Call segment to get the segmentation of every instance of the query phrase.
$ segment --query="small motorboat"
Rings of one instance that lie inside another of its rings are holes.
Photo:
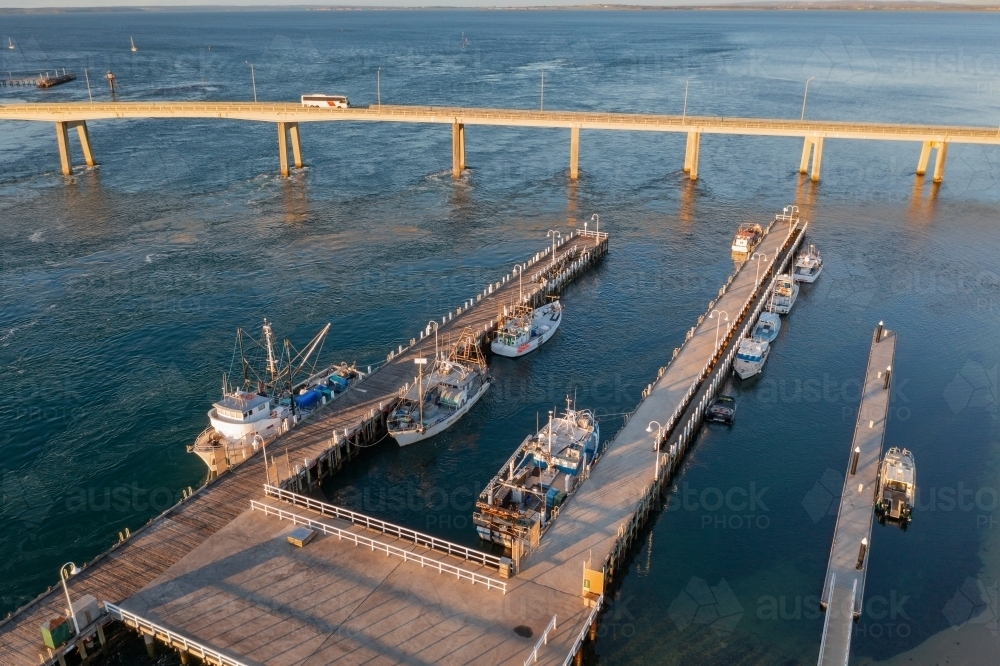
[[[761,372],[769,354],[769,343],[765,340],[753,338],[744,338],[740,340],[733,366],[734,372],[742,379],[748,379]]]
[[[773,312],[766,311],[761,313],[755,326],[752,333],[752,337],[761,340],[765,340],[769,343],[773,343],[779,333],[781,326],[781,320],[779,315]]]
[[[750,254],[763,237],[763,228],[758,224],[744,224],[739,226],[734,238],[731,248],[732,252],[740,254]]]
[[[790,274],[782,274],[777,277],[772,298],[772,303],[773,311],[779,314],[788,314],[796,299],[799,293],[799,285]]]
[[[561,323],[562,307],[558,300],[534,309],[526,305],[514,305],[512,314],[501,326],[491,344],[491,350],[496,354],[508,357],[519,357],[532,351],[551,338]]]
[[[816,280],[822,271],[823,265],[823,261],[817,250],[815,245],[810,245],[807,251],[799,254],[796,260],[793,274],[795,280],[799,282],[812,283]]]
[[[720,422],[731,426],[734,422],[736,409],[736,402],[733,397],[726,395],[720,395],[706,408],[705,419],[709,421]]]
[[[911,520],[916,491],[914,458],[909,450],[892,447],[885,455],[881,464],[879,479],[878,499],[875,505],[875,513],[882,519],[890,520],[905,525]]]

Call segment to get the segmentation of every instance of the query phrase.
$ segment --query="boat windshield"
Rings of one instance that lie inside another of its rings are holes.
[[[736,355],[738,359],[751,362],[758,362],[761,360],[761,356],[755,356],[748,354],[740,353]]]

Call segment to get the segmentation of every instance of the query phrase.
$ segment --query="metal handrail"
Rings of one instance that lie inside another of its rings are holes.
[[[144,633],[163,636],[171,646],[178,647],[208,663],[214,662],[220,666],[249,666],[244,663],[205,646],[178,633],[156,624],[109,602],[104,602],[105,608],[112,617],[134,627]]]
[[[498,569],[501,567],[501,557],[464,546],[344,508],[307,497],[279,487],[264,484],[265,495],[319,512],[324,515],[334,517],[411,542],[418,545],[474,562],[481,565]]]
[[[487,589],[498,588],[506,595],[507,584],[484,575],[464,570],[454,565],[417,554],[398,547],[383,543],[362,535],[348,531],[274,507],[251,499],[251,510],[263,511],[265,515],[274,515],[283,520],[288,520],[297,525],[303,525],[323,533],[353,542],[357,546],[365,546],[375,550],[399,557],[406,561],[418,561],[424,567],[434,568],[440,573],[447,573],[472,582],[486,585]]]
[[[550,631],[556,629],[557,616],[554,615],[544,630],[542,635],[525,661],[523,666],[527,666],[538,661],[538,653],[543,645],[547,645],[547,641]]]
[[[562,666],[569,666],[573,661],[576,654],[586,637],[587,632],[590,627],[596,620],[597,616],[603,605],[604,595],[599,596],[593,609],[573,644]]]

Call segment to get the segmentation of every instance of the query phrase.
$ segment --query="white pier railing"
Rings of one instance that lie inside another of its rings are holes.
[[[554,615],[543,632],[542,635],[525,661],[523,666],[527,666],[538,661],[538,654],[541,648],[545,645],[547,645],[547,639],[551,631],[556,630],[557,616]]]
[[[275,486],[265,485],[265,495],[277,499],[318,512],[323,515],[342,519],[357,525],[412,542],[418,545],[467,560],[483,566],[498,569],[504,566],[500,557],[448,541],[408,528],[397,525],[334,505],[322,502]]]
[[[602,594],[597,600],[587,620],[579,633],[566,658],[563,663],[563,666],[569,666],[573,663],[575,655],[581,647],[586,637],[588,631],[595,621],[602,608],[604,597]]]
[[[303,525],[318,532],[352,542],[357,546],[364,546],[377,551],[396,556],[406,561],[419,562],[422,568],[426,567],[434,569],[443,574],[450,574],[461,580],[467,580],[475,584],[485,584],[488,590],[496,588],[506,595],[507,585],[488,576],[463,569],[449,563],[437,560],[388,544],[375,540],[363,535],[338,528],[255,500],[251,500],[251,509],[262,512],[266,515],[273,515],[297,525]]]
[[[137,629],[144,634],[149,634],[166,642],[173,647],[178,648],[201,659],[205,663],[221,666],[247,666],[245,663],[216,651],[173,631],[152,622],[108,602],[104,602],[105,608],[112,617],[128,625]]]

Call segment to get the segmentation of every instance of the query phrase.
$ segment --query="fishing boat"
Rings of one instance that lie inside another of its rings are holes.
[[[130,51],[133,52],[137,52],[137,48],[132,37],[130,35]]]
[[[773,311],[779,314],[788,314],[790,311],[799,293],[799,285],[790,274],[782,274],[777,277],[772,297],[772,303]]]
[[[796,260],[794,270],[794,279],[799,282],[812,283],[818,278],[823,268],[823,261],[817,250],[815,245],[810,245],[807,251],[799,254]]]
[[[740,254],[750,254],[763,237],[763,230],[760,224],[741,224],[735,235],[731,248],[732,252]]]
[[[548,423],[534,434],[527,437],[480,494],[473,517],[473,522],[481,539],[511,548],[516,553],[527,553],[537,544],[541,535],[557,518],[561,508],[588,476],[597,454],[599,441],[599,425],[590,410],[577,410],[568,397],[564,415],[558,417],[550,410]]]
[[[510,314],[499,328],[497,335],[491,344],[491,350],[496,354],[507,357],[518,357],[533,351],[552,337],[561,322],[562,307],[559,301],[554,301],[534,309],[528,305],[515,305]]]
[[[412,385],[405,386],[399,403],[388,418],[387,425],[388,432],[400,446],[406,446],[436,435],[445,430],[461,418],[482,396],[492,383],[482,352],[472,329],[465,329],[447,358],[437,357],[427,364],[427,359],[415,359],[420,363],[418,376]],[[427,375],[423,374],[423,364],[431,366]]]
[[[747,379],[760,373],[769,355],[769,344],[766,340],[754,338],[742,338],[739,343],[736,356],[733,362],[733,371],[742,379]]]
[[[276,351],[272,325],[265,318],[260,340],[255,340],[239,328],[230,373],[223,375],[222,396],[208,412],[209,425],[188,448],[204,461],[213,477],[244,460],[279,435],[293,428],[306,417],[347,390],[354,381],[365,375],[346,363],[317,368],[317,359],[330,324],[326,325],[301,351],[296,351],[286,338],[280,351]],[[238,362],[241,381],[232,386],[229,381]]]
[[[774,312],[769,311],[765,311],[760,314],[752,333],[753,338],[767,341],[769,344],[774,342],[781,328],[781,320],[779,315]]]
[[[881,465],[875,512],[882,519],[892,520],[904,525],[911,520],[916,491],[914,458],[910,450],[893,447],[885,454]]]

